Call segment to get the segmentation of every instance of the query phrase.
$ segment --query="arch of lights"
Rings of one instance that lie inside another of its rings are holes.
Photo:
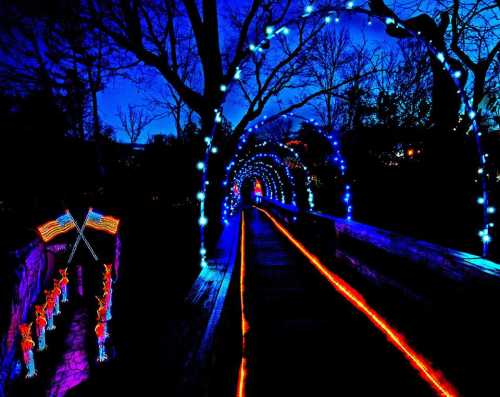
[[[258,178],[261,174],[264,178],[266,192],[270,192],[270,198],[286,202],[285,185],[278,171],[271,165],[261,161],[257,161],[249,165],[245,165],[238,173],[234,179],[234,184],[240,188],[242,187],[249,171]],[[234,206],[230,209],[234,212]]]
[[[280,142],[271,142],[276,145],[281,149],[285,150],[292,156],[293,156],[295,161],[304,172],[305,176],[306,188],[308,199],[309,208],[312,209],[314,208],[314,195],[312,189],[311,190],[312,179],[308,169],[302,161],[298,153],[292,148]],[[269,145],[269,141],[265,141],[256,145],[255,144],[255,149],[264,148]],[[292,201],[292,205],[297,206],[295,196]]]
[[[247,166],[238,172],[233,181],[233,195],[229,197],[231,211],[230,216],[238,204],[240,199],[240,191],[246,179],[251,178],[256,178],[262,181],[264,185],[264,192],[268,194],[271,199],[281,200],[285,200],[285,196],[282,188],[281,187],[282,183],[278,172],[268,164],[260,162],[255,163]]]
[[[226,168],[226,175],[223,186],[227,186],[231,170],[235,166],[247,143],[250,134],[254,134],[265,125],[270,123],[280,118],[295,118],[307,122],[319,135],[328,140],[333,152],[333,165],[337,167],[342,177],[346,176],[347,166],[342,154],[339,140],[333,131],[328,133],[320,127],[318,122],[313,118],[308,118],[292,113],[277,115],[270,117],[264,116],[262,121],[245,130],[239,139],[235,153]],[[271,142],[282,149],[286,150],[293,155],[296,161],[301,164],[302,169],[306,175],[306,187],[308,198],[309,209],[313,210],[315,206],[314,199],[314,195],[311,186],[312,180],[307,167],[301,160],[299,155],[296,150],[280,142]],[[344,183],[344,191],[342,197],[345,209],[345,217],[348,221],[352,219],[352,196],[351,187],[348,183]],[[265,141],[254,146],[254,149],[262,148],[266,147],[270,142]],[[226,200],[224,204],[223,212],[227,213],[229,208]],[[224,223],[227,223],[227,218],[224,218]]]
[[[355,6],[354,1],[348,1],[343,5],[327,6],[316,9],[313,4],[307,4],[301,17],[288,21],[288,25],[303,19],[318,17],[323,18],[320,28],[324,28],[333,22],[339,23],[341,13],[358,14],[368,15],[368,24],[372,25],[372,17],[388,25],[393,26],[424,44],[430,55],[434,56],[437,61],[441,63],[443,68],[455,85],[462,104],[460,111],[466,114],[470,122],[469,131],[473,134],[478,155],[477,182],[482,193],[477,199],[477,204],[482,207],[482,227],[478,234],[482,242],[482,253],[485,257],[488,252],[488,246],[492,240],[491,231],[494,227],[493,218],[496,211],[495,207],[490,204],[488,185],[488,153],[483,152],[482,135],[474,107],[478,105],[468,98],[465,87],[465,82],[461,82],[462,72],[452,68],[447,54],[438,50],[433,44],[431,40],[427,40],[421,32],[410,28],[408,24],[393,14],[388,12],[384,15],[378,15],[367,9]],[[208,166],[211,154],[217,154],[218,148],[212,145],[217,125],[222,121],[222,106],[214,109],[214,126],[205,138],[206,147],[203,160],[197,163],[197,169],[202,172],[201,183],[201,188],[197,195],[200,205],[200,215],[199,219],[200,231],[200,263],[202,267],[206,265],[205,228],[208,222],[205,213],[206,187],[209,183],[208,178]],[[249,43],[247,54],[242,60],[241,64],[246,61],[251,54],[257,54],[265,51],[269,46],[269,42],[277,37],[288,36],[293,31],[285,24],[276,27],[268,26],[264,29],[265,36],[259,43]],[[220,89],[226,99],[231,84],[241,79],[242,69],[238,66],[231,82],[227,84],[221,84]]]
[[[249,164],[244,164],[237,174],[235,178],[233,183],[239,184],[241,182],[241,178],[244,177],[247,170],[258,171],[263,171],[265,176],[272,179],[270,179],[273,189],[269,192],[272,193],[271,198],[279,200],[283,202],[283,203],[288,201],[285,192],[286,188],[282,178],[280,174],[276,168],[272,165],[261,161],[256,161]],[[293,180],[288,173],[287,176],[288,182],[292,191],[292,197],[296,196],[293,190],[295,186],[294,180]],[[235,210],[232,207],[231,210]]]
[[[283,193],[278,191],[277,185],[275,180],[272,176],[268,174],[269,170],[267,167],[251,166],[246,168],[240,173],[236,176],[234,181],[235,187],[243,186],[244,182],[249,179],[253,180],[257,180],[261,181],[263,185],[264,194],[268,196],[272,199],[283,199]],[[239,191],[236,191],[234,195],[230,199],[231,208],[236,208],[241,200]],[[232,213],[228,214],[232,216]]]
[[[284,171],[286,175],[288,180],[293,186],[295,189],[295,179],[289,170],[285,162],[278,156],[272,152],[258,152],[252,156],[249,154],[245,157],[233,162],[235,165],[229,168],[227,175],[226,173],[225,185],[227,185],[231,175],[239,170],[245,162],[252,161],[258,159],[262,160],[268,158],[274,162],[278,167]],[[292,196],[292,202],[295,206],[295,190],[293,190]]]
[[[287,165],[280,157],[273,153],[260,152],[250,156],[240,159],[234,168],[234,172],[229,173],[235,175],[230,179],[231,183],[226,183],[230,189],[224,200],[223,213],[223,219],[224,223],[228,223],[228,216],[232,215],[241,202],[240,192],[243,185],[244,181],[250,177],[263,178],[266,193],[269,192],[269,197],[287,204],[296,205],[296,186],[295,179]],[[278,169],[285,175],[287,184],[285,184]],[[287,190],[285,186],[288,186],[289,195],[284,194]],[[230,174],[228,175],[226,181],[229,181]],[[272,164],[265,162],[266,160],[271,162]]]

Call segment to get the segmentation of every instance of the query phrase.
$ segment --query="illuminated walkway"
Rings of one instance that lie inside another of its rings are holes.
[[[398,350],[389,344],[383,334],[377,329],[359,312],[330,286],[328,282],[313,268],[307,259],[283,237],[265,216],[256,210],[246,211],[246,256],[245,303],[249,328],[246,347],[248,354],[246,396],[280,396],[303,395],[319,396],[328,391],[330,395],[351,396],[382,395],[387,396],[432,396],[436,394],[419,376]]]

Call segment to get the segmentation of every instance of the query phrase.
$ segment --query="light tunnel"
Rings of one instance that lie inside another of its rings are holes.
[[[249,181],[258,182],[261,186],[261,195],[270,199],[278,201],[284,204],[292,205],[296,206],[297,188],[296,179],[288,167],[284,160],[274,153],[258,152],[239,161],[230,174],[228,180],[229,180],[227,194],[224,200],[223,213],[224,222],[227,223],[227,217],[233,215],[243,205],[245,188]]]
[[[351,220],[353,213],[351,186],[348,182],[347,165],[342,153],[339,136],[340,131],[325,131],[315,119],[305,117],[292,112],[270,117],[265,116],[246,130],[239,136],[233,153],[226,159],[225,174],[222,184],[222,206],[219,219],[223,226],[228,225],[232,216],[238,213],[243,206],[245,198],[242,194],[246,185],[259,181],[262,187],[262,196],[270,200],[295,207],[302,211],[317,211],[316,200],[319,194],[314,185],[310,167],[306,163],[305,155],[291,145],[276,138],[266,139],[262,133],[265,127],[273,128],[273,122],[283,119],[291,119],[308,126],[308,130],[323,138],[330,149],[330,155],[328,159],[328,166],[341,177],[337,184],[339,195],[332,204],[338,211],[339,216],[343,217],[347,220]],[[200,252],[202,268],[207,264],[207,250],[205,244],[205,230],[208,220],[205,216],[205,191],[201,190],[197,197],[200,202],[200,216],[199,220],[201,232]],[[203,187],[210,183],[208,179],[203,181]],[[206,175],[202,162],[201,171]]]
[[[351,187],[346,181],[347,166],[341,151],[337,132],[328,133],[321,128],[315,120],[306,118],[292,113],[270,118],[266,117],[251,127],[240,137],[235,150],[226,167],[226,175],[223,183],[224,191],[224,197],[222,211],[222,220],[225,225],[229,222],[229,218],[241,208],[243,202],[242,189],[249,180],[261,182],[263,187],[262,195],[268,199],[273,200],[308,211],[316,210],[315,190],[313,183],[313,178],[309,168],[299,150],[277,139],[263,139],[261,135],[262,127],[271,126],[273,122],[282,118],[287,119],[293,118],[304,123],[327,142],[330,146],[329,166],[336,171],[343,180],[339,189],[342,195],[339,201],[344,207],[344,217],[348,220],[352,219]]]
[[[491,233],[494,226],[493,218],[495,210],[490,201],[490,187],[487,178],[489,166],[488,159],[488,154],[483,152],[482,132],[479,123],[476,118],[478,104],[474,104],[468,96],[462,71],[454,68],[449,56],[439,48],[417,28],[412,19],[406,20],[400,18],[395,14],[382,9],[373,10],[362,5],[358,6],[351,1],[344,4],[327,5],[323,7],[316,8],[312,5],[306,5],[303,14],[298,16],[295,20],[316,19],[322,20],[321,29],[339,21],[341,15],[357,14],[366,15],[370,25],[372,16],[387,26],[387,30],[397,31],[402,36],[412,38],[425,45],[430,56],[436,60],[447,74],[457,89],[457,94],[462,104],[460,112],[468,119],[471,133],[474,139],[477,151],[478,165],[475,181],[478,185],[479,196],[477,202],[482,208],[482,226],[478,233],[482,243],[482,253],[485,257],[488,252],[488,246],[492,240]],[[213,145],[217,125],[223,121],[223,111],[222,106],[214,108],[214,125],[205,137],[206,148],[203,161],[198,162],[197,169],[202,172],[201,183],[201,188],[197,195],[200,205],[199,209],[200,241],[200,263],[203,268],[207,263],[205,243],[205,227],[208,222],[205,211],[206,189],[209,184],[208,175],[209,162],[211,155],[218,152],[218,148]],[[271,40],[284,39],[294,32],[290,27],[294,23],[294,19],[281,25],[265,31],[265,36],[258,42],[249,44],[247,54],[241,61],[231,82],[220,87],[225,99],[232,85],[237,83],[241,78],[241,65],[251,56],[258,56],[266,51]],[[352,219],[352,210],[350,185],[345,184],[343,199],[346,209],[346,220]],[[258,129],[261,122],[246,130],[240,137],[238,151],[242,149],[246,141],[247,134],[254,129]],[[346,165],[341,156],[336,155],[340,170],[345,173]],[[225,222],[228,211],[228,201],[224,198],[224,208],[222,218]],[[236,165],[233,158],[226,169],[229,173]],[[222,188],[228,188],[229,182],[227,175]],[[314,207],[312,191],[309,197]],[[328,135],[333,143],[335,138]],[[288,116],[282,114],[278,116]]]

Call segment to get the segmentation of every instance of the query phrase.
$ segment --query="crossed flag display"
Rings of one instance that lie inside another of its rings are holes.
[[[37,229],[43,242],[47,243],[60,235],[75,229],[78,234],[67,261],[68,266],[71,263],[80,241],[84,242],[96,262],[98,261],[97,255],[84,235],[85,228],[87,227],[114,235],[118,233],[119,220],[111,216],[105,216],[96,212],[90,207],[81,227],[67,209],[65,214],[38,227]],[[45,335],[45,330],[55,330],[54,317],[60,313],[59,303],[61,294],[61,302],[68,302],[67,291],[68,281],[67,268],[58,270],[62,279],[54,279],[54,288],[50,290],[45,290],[46,300],[44,305],[35,305],[36,327],[36,333],[38,340],[38,351],[46,350]],[[112,264],[106,264],[103,282],[103,296],[99,298],[98,321],[95,331],[98,341],[98,361],[101,362],[107,359],[105,342],[109,335],[107,328],[107,323],[111,318],[112,274]],[[35,360],[33,350],[35,343],[32,337],[32,323],[23,323],[18,326],[21,337],[21,349],[23,353],[23,358],[27,372],[26,377],[30,378],[36,375]]]
[[[85,228],[87,227],[114,235],[117,233],[120,220],[111,216],[107,216],[97,213],[90,207],[81,228],[77,223],[69,211],[67,209],[65,214],[38,227],[37,229],[43,241],[46,243],[54,239],[54,238],[71,230],[76,229],[78,233],[78,236],[74,244],[70,255],[68,259],[68,263],[71,262],[78,246],[81,240],[85,243],[91,254],[97,262],[98,258],[87,239],[85,238],[84,233]]]

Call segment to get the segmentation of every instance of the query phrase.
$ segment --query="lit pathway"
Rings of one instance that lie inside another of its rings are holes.
[[[326,395],[349,396],[435,396],[440,389],[444,396],[450,389],[426,367],[422,358],[416,356],[389,328],[381,330],[387,324],[373,312],[356,302],[357,297],[348,290],[338,293],[344,286],[337,284],[336,289],[331,286],[339,281],[316,268],[264,214],[255,210],[246,211],[245,250],[244,304],[248,329],[245,340],[246,362],[246,378],[239,395],[256,396],[319,396]]]

